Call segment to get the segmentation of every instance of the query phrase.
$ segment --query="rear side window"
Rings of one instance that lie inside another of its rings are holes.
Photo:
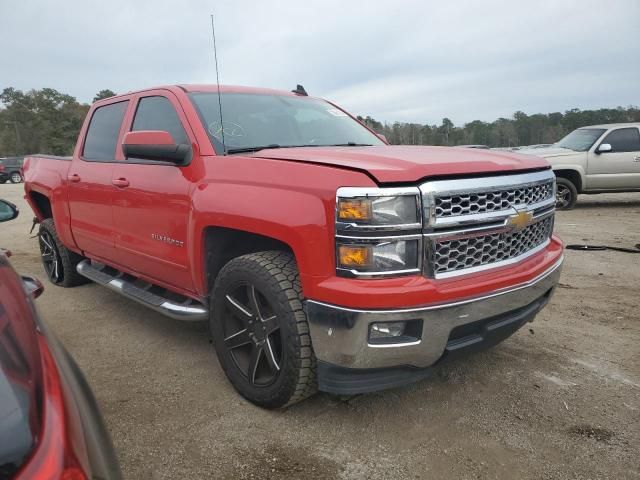
[[[93,114],[86,136],[83,152],[83,159],[96,161],[105,160],[114,160],[119,131],[128,105],[128,101],[124,101],[97,108]]]
[[[144,97],[139,102],[133,124],[132,131],[149,130],[157,130],[169,132],[176,144],[191,144],[183,128],[180,120],[172,104],[167,98],[160,96],[154,96],[152,97]]]
[[[624,128],[622,129],[615,130],[608,134],[602,142],[610,144],[612,148],[612,152],[631,152],[640,151],[640,130],[637,128]]]

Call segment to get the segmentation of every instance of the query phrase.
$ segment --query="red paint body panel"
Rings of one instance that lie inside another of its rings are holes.
[[[205,233],[209,227],[231,228],[262,235],[286,243],[296,255],[305,297],[345,306],[375,308],[409,307],[466,298],[529,281],[557,261],[563,249],[557,238],[542,252],[516,265],[455,279],[434,281],[419,275],[392,279],[360,280],[337,277],[335,273],[334,232],[335,195],[337,188],[347,186],[375,186],[379,184],[414,184],[427,178],[506,173],[549,167],[544,160],[512,153],[440,147],[379,146],[373,147],[327,147],[275,149],[244,155],[216,155],[187,92],[216,91],[216,86],[193,85],[155,88],[108,99],[95,103],[85,121],[72,162],[35,157],[27,159],[25,166],[27,200],[32,191],[40,192],[52,200],[55,219],[65,245],[87,256],[201,301],[209,295],[205,267]],[[174,106],[192,144],[193,156],[188,166],[137,164],[123,159],[119,146],[113,163],[86,162],[81,157],[83,140],[93,111],[100,106],[124,100],[130,100],[117,143],[121,145],[131,126],[138,99],[150,95],[164,95]],[[264,89],[222,86],[222,92],[295,94]],[[179,246],[154,239],[154,233],[184,244]],[[73,183],[68,180],[70,174],[79,174],[83,180]]]
[[[369,147],[292,148],[273,150],[264,150],[254,155],[263,158],[283,159],[295,161],[305,161],[322,164],[346,167],[368,172],[380,183],[398,183],[415,182],[428,178],[446,176],[494,173],[511,173],[519,170],[544,168],[548,165],[543,158],[515,154],[508,152],[481,150],[477,153],[462,148],[413,146],[373,146]]]

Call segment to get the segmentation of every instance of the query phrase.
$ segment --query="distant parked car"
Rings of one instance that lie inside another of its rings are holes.
[[[7,158],[0,158],[0,184],[10,181],[13,183],[21,183],[23,180],[23,173],[22,169],[24,160],[24,157],[9,157]]]
[[[485,145],[476,144],[472,144],[470,145],[456,145],[456,147],[468,148],[483,149],[490,149],[490,147]]]
[[[551,147],[536,149],[523,149],[518,152],[543,157],[549,161],[557,177],[557,209],[570,209],[574,207],[579,193],[589,194],[609,192],[619,192],[640,191],[640,123],[622,123],[620,124],[606,124],[583,127],[573,131]]]
[[[121,475],[114,449],[89,386],[71,356],[36,314],[32,300],[43,291],[42,284],[33,278],[17,276],[7,257],[8,251],[0,249],[0,479],[20,480],[25,479],[120,479]],[[12,220],[18,216],[17,207],[0,199],[0,222]]]

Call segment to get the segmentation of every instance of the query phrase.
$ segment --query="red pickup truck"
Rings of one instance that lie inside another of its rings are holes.
[[[341,394],[361,393],[397,386],[425,377],[434,365],[499,342],[528,321],[548,302],[560,275],[563,253],[562,243],[554,234],[555,176],[545,160],[511,153],[458,148],[392,146],[338,106],[307,95],[302,87],[290,92],[245,87],[192,85],[160,87],[113,97],[93,104],[83,126],[72,158],[35,156],[25,159],[25,197],[35,212],[44,267],[51,282],[68,288],[89,279],[171,317],[186,320],[208,320],[219,361],[232,384],[246,399],[268,408],[287,406],[320,390]]]

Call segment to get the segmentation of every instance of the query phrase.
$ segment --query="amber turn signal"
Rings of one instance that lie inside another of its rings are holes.
[[[351,220],[366,221],[371,220],[372,216],[371,199],[340,199],[338,205],[338,218],[341,220]]]
[[[340,267],[364,267],[368,266],[371,260],[371,249],[366,246],[351,246],[339,245],[339,257]]]

